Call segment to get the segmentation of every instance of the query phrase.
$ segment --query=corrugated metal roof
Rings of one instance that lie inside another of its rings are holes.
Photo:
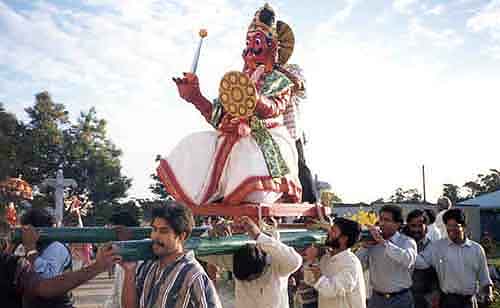
[[[482,209],[500,209],[500,190],[498,191],[497,191],[481,195],[475,198],[474,198],[458,203],[458,205],[478,205]]]

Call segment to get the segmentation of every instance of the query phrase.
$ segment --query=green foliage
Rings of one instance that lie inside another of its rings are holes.
[[[6,111],[2,103],[0,103],[0,181],[10,176],[19,176],[17,173],[21,163],[19,160],[20,152],[20,139],[22,139],[24,128],[21,122],[18,121],[15,115]]]
[[[47,178],[54,178],[58,168],[62,168],[65,178],[73,178],[78,184],[78,188],[70,194],[85,194],[97,207],[92,212],[96,214],[103,213],[103,218],[87,217],[88,221],[106,221],[107,210],[103,208],[117,206],[119,199],[126,197],[126,193],[131,184],[131,180],[122,174],[121,158],[122,152],[107,136],[105,120],[98,117],[94,107],[86,112],[81,112],[75,124],[70,121],[68,112],[63,104],[53,102],[48,92],[43,92],[36,95],[36,100],[33,106],[25,109],[29,118],[28,123],[24,124],[18,121],[15,116],[9,113],[0,105],[0,178],[22,174],[24,180],[33,185],[38,185]],[[33,202],[33,206],[53,206],[53,189],[48,189],[44,195],[37,196]]]
[[[400,187],[395,190],[395,192],[389,197],[388,201],[392,203],[419,203],[423,201],[422,196],[418,190],[413,188],[414,189],[409,189],[405,190]]]
[[[462,187],[452,184],[443,184],[443,195],[448,197],[454,203],[460,202],[469,199],[488,193],[500,190],[500,169],[489,169],[489,173],[485,174],[478,174],[475,180],[469,181],[465,183]]]
[[[443,190],[442,195],[447,197],[451,200],[452,204],[456,204],[456,203],[464,200],[464,197],[462,196],[461,189],[459,186],[452,184],[444,184],[443,186]]]
[[[53,176],[59,165],[63,163],[64,137],[63,129],[69,124],[68,112],[63,104],[58,104],[53,102],[48,92],[41,92],[35,96],[36,100],[34,106],[24,109],[29,117],[29,122],[26,126],[22,145],[20,146],[20,150],[23,154],[21,158],[23,159],[22,170],[23,177],[30,183],[40,183],[45,179]]]
[[[79,185],[78,193],[88,192],[90,201],[91,200],[96,204],[103,202],[112,202],[118,199],[126,196],[126,192],[131,185],[131,180],[121,174],[121,165],[120,158],[122,153],[106,136],[106,121],[98,118],[95,109],[91,108],[87,113],[81,112],[76,124],[72,126],[64,131],[65,147],[64,173],[66,177],[75,179]]]
[[[124,211],[128,212],[133,216],[139,221],[143,221],[143,209],[136,200],[131,200],[124,202],[101,202],[95,205],[92,210],[92,214],[87,217],[84,217],[84,225],[89,226],[102,226],[106,225],[110,223],[110,219],[113,214],[120,211]]]
[[[500,190],[500,169],[490,169],[488,174],[478,174],[475,181],[470,181],[465,183],[463,187],[469,192],[466,197],[467,199],[476,197],[486,193],[494,192],[495,191]]]
[[[155,195],[155,199],[164,200],[171,198],[171,195],[168,193],[163,184],[160,180],[159,176],[155,173],[150,174],[151,179],[155,182],[149,186],[150,191]],[[158,154],[155,159],[155,163],[156,161],[157,163],[161,160],[161,156]]]

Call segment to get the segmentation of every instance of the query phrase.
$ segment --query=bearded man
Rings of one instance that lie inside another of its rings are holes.
[[[362,267],[361,263],[357,257],[350,249],[359,239],[361,228],[357,222],[343,218],[337,218],[328,233],[328,238],[325,244],[330,250],[321,257],[319,266],[313,265],[305,269],[305,271],[311,271],[313,275],[305,275],[305,282],[315,288],[318,292],[319,296],[318,303],[320,308],[325,308],[329,307],[336,308],[366,308],[366,290]]]
[[[433,302],[437,302],[439,289],[436,272],[433,268],[429,268],[425,269],[415,269],[412,275],[412,279],[413,283],[411,289],[414,298],[415,308],[431,308]],[[428,231],[429,219],[425,211],[419,209],[415,209],[408,214],[406,220],[407,224],[405,228],[405,234],[414,239],[417,245],[417,252],[421,253],[431,244],[431,240],[428,236]]]

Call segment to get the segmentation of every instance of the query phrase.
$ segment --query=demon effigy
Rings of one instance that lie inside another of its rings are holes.
[[[183,78],[174,78],[180,96],[186,101],[194,105],[215,130],[191,134],[183,139],[160,163],[158,174],[168,191],[174,198],[191,206],[197,206],[219,201],[225,204],[291,202],[301,202],[302,189],[299,179],[298,165],[300,161],[297,152],[296,143],[300,137],[296,120],[300,98],[304,96],[304,82],[299,66],[286,64],[294,48],[294,37],[291,28],[284,22],[275,20],[275,12],[267,4],[257,11],[247,31],[246,46],[243,52],[244,66],[242,71],[232,71],[225,74],[220,83],[218,99],[210,101],[202,95],[197,76],[193,73],[184,73]]]

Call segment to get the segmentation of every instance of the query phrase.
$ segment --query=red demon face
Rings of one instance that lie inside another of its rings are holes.
[[[276,46],[275,42],[268,38],[266,36],[262,31],[258,30],[247,33],[246,47],[243,52],[243,57],[245,62],[245,66],[250,69],[255,69],[259,65],[265,65],[274,62],[274,57]]]

